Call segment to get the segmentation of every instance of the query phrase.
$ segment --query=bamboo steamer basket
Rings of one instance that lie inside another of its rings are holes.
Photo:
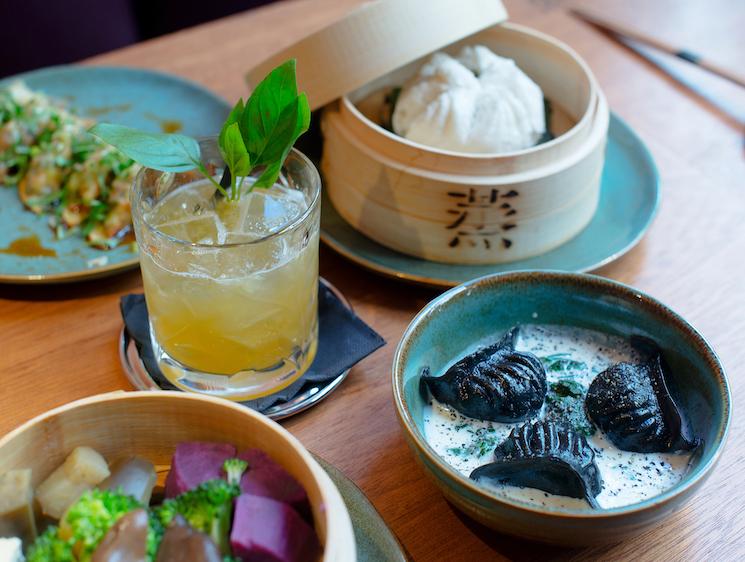
[[[559,246],[581,232],[591,220],[597,207],[609,118],[607,104],[587,66],[569,48],[547,36],[517,25],[503,24],[476,34],[445,50],[456,53],[465,44],[484,44],[500,55],[510,57],[539,84],[558,115],[553,128],[562,132],[554,140],[522,151],[499,154],[462,154],[428,147],[397,136],[373,121],[388,87],[404,83],[425,61],[416,61],[353,92],[325,110],[322,119],[324,146],[321,168],[329,198],[341,216],[356,229],[382,245],[419,258],[448,263],[483,264],[509,262],[538,255]]]
[[[341,33],[347,19],[281,52],[249,74],[249,83],[255,83],[270,66],[291,57],[298,58],[299,86],[307,89],[312,108],[332,98],[331,88],[318,85],[332,83],[339,99],[325,106],[322,115],[323,153],[320,167],[329,199],[342,217],[356,229],[378,243],[411,256],[439,262],[463,264],[503,263],[532,257],[554,249],[584,230],[597,209],[609,118],[607,103],[588,66],[571,48],[556,39],[522,26],[504,23],[506,13],[492,13],[487,27],[461,16],[461,3],[467,15],[479,0],[462,0],[457,11],[437,0],[425,3],[420,0],[384,0],[352,14],[357,29],[368,33],[357,44]],[[493,154],[452,152],[415,143],[384,129],[378,122],[384,97],[389,88],[403,85],[437,49],[456,54],[464,45],[483,44],[502,56],[510,58],[540,86],[553,107],[552,130],[557,136],[554,140],[517,152]],[[406,30],[397,24],[397,12],[417,4],[419,21],[406,20]],[[396,30],[402,47],[397,59],[391,46],[390,26]],[[302,66],[314,68],[313,80],[303,81]],[[334,72],[339,67],[355,76],[339,80]],[[377,48],[385,39],[384,64],[379,64]],[[317,46],[333,44],[340,55]],[[389,31],[378,39],[375,35],[381,28]],[[447,32],[454,28],[458,28],[458,38]]]
[[[232,443],[239,449],[258,447],[267,452],[303,485],[308,495],[318,535],[323,547],[323,562],[344,562],[356,560],[356,548],[351,520],[340,494],[328,476],[299,441],[278,424],[252,410],[225,400],[183,393],[143,391],[139,392],[118,392],[85,398],[52,410],[29,421],[0,439],[0,474],[12,469],[31,468],[35,488],[63,462],[67,455],[77,446],[89,446],[100,452],[108,461],[134,454],[150,460],[156,465],[161,485],[177,443],[185,441],[212,441]]]
[[[504,175],[529,171],[572,154],[583,146],[592,129],[599,90],[589,68],[572,49],[547,35],[519,25],[503,23],[463,39],[440,50],[456,56],[464,46],[478,44],[486,46],[499,55],[515,60],[520,68],[538,83],[553,106],[553,125],[557,138],[534,147],[510,153],[489,154],[485,153],[459,153],[426,146],[399,136],[381,127],[378,122],[379,110],[390,88],[403,85],[428,60],[431,54],[422,57],[344,96],[324,113],[337,112],[346,129],[380,155],[401,162],[409,162],[418,169],[471,176]]]

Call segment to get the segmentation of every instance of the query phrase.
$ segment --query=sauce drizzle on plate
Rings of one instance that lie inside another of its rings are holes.
[[[57,253],[54,249],[46,248],[42,245],[37,235],[22,237],[17,239],[12,242],[5,248],[0,249],[0,253],[15,255],[23,257],[56,257]]]

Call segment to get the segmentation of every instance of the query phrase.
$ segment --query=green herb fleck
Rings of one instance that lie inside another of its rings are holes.
[[[587,366],[584,362],[573,360],[568,353],[559,353],[539,358],[547,372],[561,372],[582,370],[586,370]]]
[[[584,387],[576,381],[569,379],[551,383],[550,385],[550,389],[556,397],[565,397],[582,398],[585,393]]]
[[[474,429],[468,429],[473,436],[471,443],[459,447],[449,448],[448,451],[452,454],[466,458],[474,456],[481,457],[485,456],[491,453],[497,445],[498,441],[497,437],[491,434],[496,432],[495,428],[490,426]]]
[[[595,433],[595,427],[585,414],[584,401],[586,390],[583,385],[574,380],[567,379],[550,383],[546,401],[546,419],[562,423],[582,435],[589,436]]]
[[[97,200],[93,200],[90,204],[89,212],[81,225],[81,231],[84,236],[87,236],[96,226],[104,221],[109,211],[109,204],[105,202]]]

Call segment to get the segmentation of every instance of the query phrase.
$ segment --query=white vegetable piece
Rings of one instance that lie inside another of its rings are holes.
[[[18,537],[23,541],[30,542],[36,539],[37,532],[33,502],[32,473],[31,469],[14,469],[0,475],[0,537]]]
[[[22,552],[22,542],[20,538],[14,537],[9,538],[0,538],[0,562],[23,562],[25,559]]]
[[[484,46],[466,46],[456,58],[444,53],[436,53],[403,88],[397,100],[392,119],[394,133],[413,141],[433,147],[459,152],[478,153],[494,153],[520,150],[535,145],[546,130],[543,95],[540,87],[523,72],[512,60],[498,56]]]
[[[111,474],[106,461],[97,451],[85,446],[75,448],[62,465],[55,470],[37,489],[36,495],[44,513],[52,517],[60,519],[68,507],[73,503],[86,491],[93,488]]]

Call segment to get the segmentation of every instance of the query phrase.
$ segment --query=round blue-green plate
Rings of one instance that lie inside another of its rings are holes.
[[[420,259],[397,252],[378,244],[357,231],[342,219],[328,199],[324,199],[321,223],[321,238],[329,246],[350,260],[376,272],[405,281],[437,287],[451,287],[487,274],[529,269],[547,269],[574,272],[585,272],[599,268],[620,257],[638,243],[654,218],[659,202],[659,176],[651,154],[633,130],[616,115],[611,114],[599,205],[595,215],[589,225],[577,236],[556,249],[536,257],[508,263],[489,265],[464,265],[440,263]]]
[[[118,123],[155,132],[177,130],[191,136],[204,136],[217,134],[230,108],[227,102],[199,85],[172,75],[141,69],[122,67],[61,66],[43,69],[4,79],[0,83],[0,88],[15,80],[23,80],[29,87],[64,101],[81,115],[93,117],[97,120]],[[107,275],[137,266],[138,257],[133,245],[125,245],[108,251],[91,248],[81,236],[75,234],[57,241],[48,225],[48,216],[38,216],[22,207],[15,188],[0,186],[0,282],[19,283],[53,283],[77,281]],[[13,252],[11,245],[15,240],[37,237],[42,248],[52,251],[56,255],[23,257]]]

